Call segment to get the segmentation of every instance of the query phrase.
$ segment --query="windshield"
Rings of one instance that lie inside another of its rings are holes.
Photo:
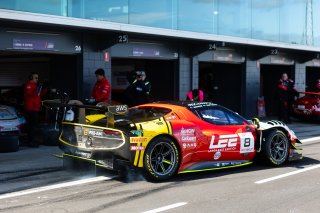
[[[0,120],[4,120],[15,119],[16,117],[16,115],[11,111],[7,108],[2,108],[1,106],[0,111]]]

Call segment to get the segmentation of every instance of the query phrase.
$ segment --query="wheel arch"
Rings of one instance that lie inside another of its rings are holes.
[[[269,133],[270,134],[273,131],[280,131],[284,133],[287,138],[289,142],[290,148],[296,149],[292,144],[290,138],[288,130],[283,127],[279,126],[280,127],[275,127],[268,129],[262,131],[262,135],[263,137],[267,137]]]
[[[177,145],[180,156],[182,153],[181,147],[178,141],[173,135],[167,134],[160,134],[158,135],[151,139],[151,140],[148,144],[146,148],[148,148],[148,147],[150,144],[150,142],[156,139],[161,137],[165,137],[170,139]],[[181,157],[179,160],[179,164],[181,161]]]
[[[173,135],[167,134],[160,134],[151,139],[147,146],[146,145],[145,149],[149,148],[147,147],[152,143],[150,142],[156,139],[161,137],[165,137],[171,139],[177,146],[180,157],[179,158],[179,168],[180,168],[182,160],[181,154],[182,156],[182,150],[180,145],[178,141]]]

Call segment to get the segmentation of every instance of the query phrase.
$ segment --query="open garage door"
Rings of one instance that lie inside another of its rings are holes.
[[[315,91],[315,86],[317,78],[318,79],[320,79],[320,67],[306,67],[306,91]]]
[[[294,72],[294,66],[292,65],[260,65],[260,73],[261,71],[260,80],[260,96],[264,96],[266,109],[266,114],[269,116],[273,116],[277,115],[278,111],[276,93],[277,88],[277,84],[283,73],[287,73],[289,78],[294,80],[295,79]]]
[[[203,90],[205,94],[207,100],[215,103],[220,104],[233,110],[240,113],[241,111],[241,105],[242,87],[241,87],[243,80],[244,66],[243,64],[223,63],[199,62],[199,88]]]
[[[23,86],[28,80],[29,75],[34,72],[39,73],[39,82],[47,81],[50,88],[66,92],[73,98],[77,98],[77,74],[78,60],[76,55],[42,54],[29,53],[1,52],[0,67],[0,80],[1,98],[2,102],[9,104],[21,104],[23,99]],[[46,98],[51,98],[51,94],[49,92]]]
[[[147,75],[147,79],[151,82],[151,93],[150,93],[152,100],[157,101],[167,101],[174,100],[176,96],[175,80],[176,80],[176,60],[163,60],[141,59],[116,58],[112,58],[112,99],[117,102],[126,103],[125,90],[129,84],[126,77],[128,72],[139,69],[145,70]]]

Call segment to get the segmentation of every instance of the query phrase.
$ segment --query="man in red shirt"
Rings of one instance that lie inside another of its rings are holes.
[[[29,81],[25,84],[24,89],[24,107],[26,114],[27,127],[28,139],[29,146],[34,147],[38,147],[38,145],[36,141],[35,140],[35,134],[36,136],[35,130],[38,124],[39,110],[40,112],[41,104],[41,98],[45,95],[46,91],[46,89],[38,86],[39,77],[37,73],[32,73],[29,78]]]
[[[93,89],[91,95],[94,100],[91,100],[91,103],[105,102],[109,103],[110,102],[110,98],[111,88],[109,81],[106,79],[104,70],[102,69],[97,69],[95,72],[96,77],[97,81],[95,84]]]

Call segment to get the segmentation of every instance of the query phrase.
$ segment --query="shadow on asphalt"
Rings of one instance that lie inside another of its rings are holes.
[[[278,167],[269,166],[254,162],[253,164],[246,166],[235,168],[217,170],[201,172],[193,173],[182,174],[178,175],[168,181],[190,181],[202,179],[212,178],[225,176],[233,174],[250,172],[273,169]],[[301,160],[288,162],[281,166],[283,168],[287,168],[291,167],[295,168],[300,169],[320,163],[320,161],[312,158],[306,157],[305,157]]]

